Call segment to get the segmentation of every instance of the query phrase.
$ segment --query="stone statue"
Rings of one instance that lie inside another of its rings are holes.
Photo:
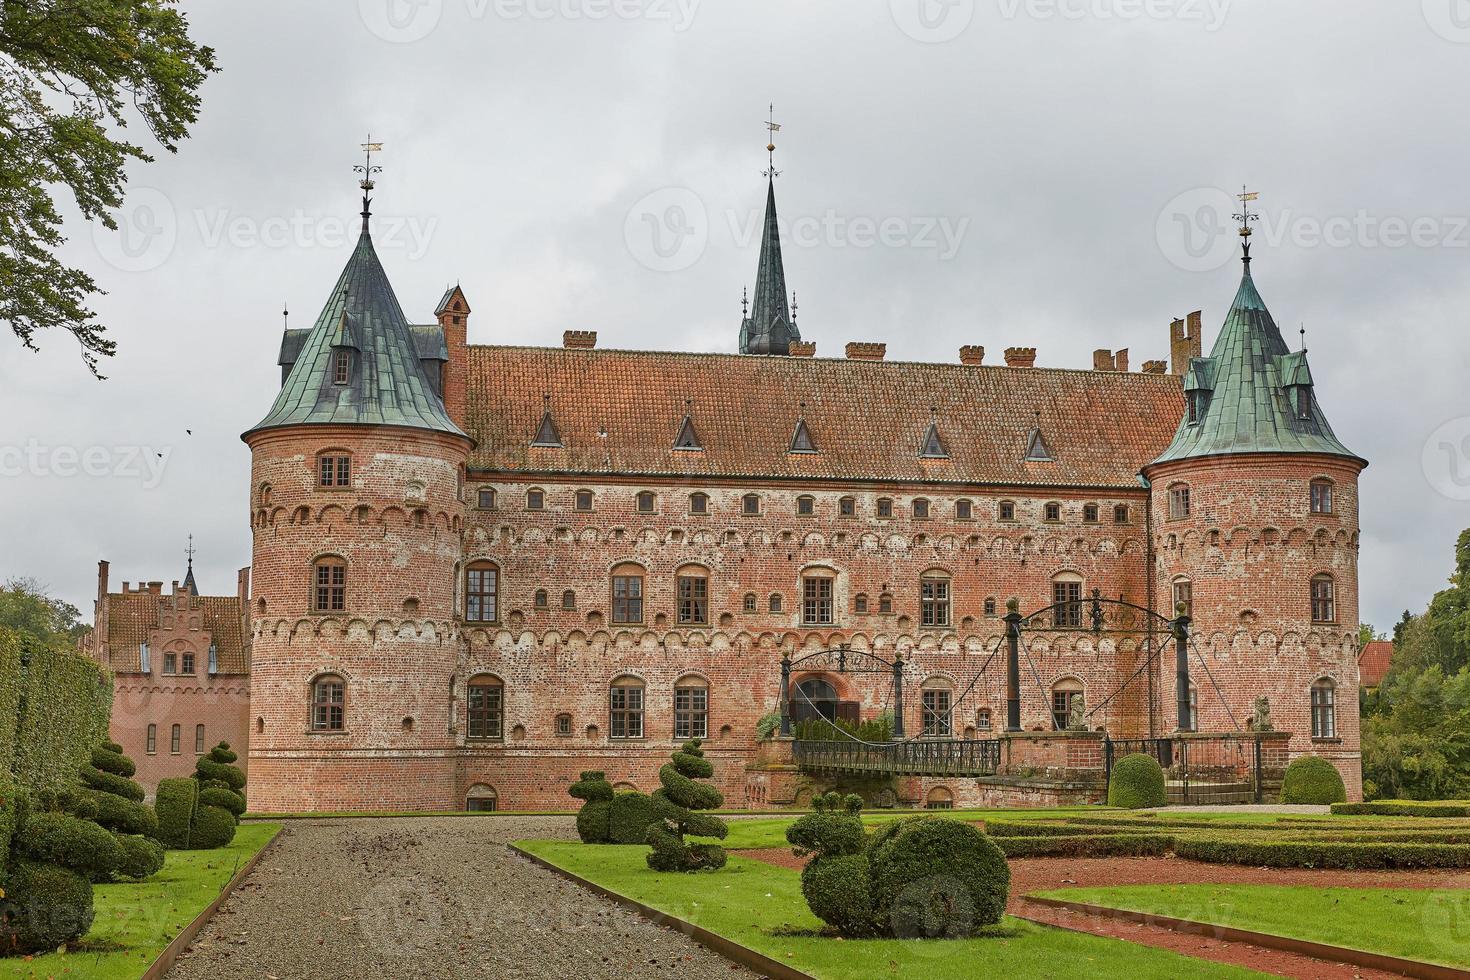
[[[1067,723],[1067,730],[1074,731],[1087,731],[1085,694],[1078,692],[1071,698]]]
[[[1254,700],[1253,713],[1249,726],[1252,731],[1261,732],[1270,732],[1274,730],[1270,719],[1270,704],[1267,696],[1259,696]]]

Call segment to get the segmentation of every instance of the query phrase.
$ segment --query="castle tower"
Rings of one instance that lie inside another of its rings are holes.
[[[774,178],[780,174],[773,166],[773,156],[764,174],[769,181],[754,294],[742,316],[739,353],[788,355],[791,342],[801,339],[788,298],[774,195]],[[780,127],[773,122],[767,122],[768,129],[773,135]],[[768,154],[773,154],[775,148],[773,143],[767,143]]]
[[[1246,236],[1243,278],[1209,357],[1190,357],[1184,371],[1185,412],[1170,446],[1142,471],[1150,487],[1158,609],[1171,610],[1180,600],[1189,606],[1196,653],[1190,658],[1197,731],[1229,732],[1248,725],[1257,693],[1269,697],[1272,727],[1291,734],[1290,753],[1323,755],[1339,766],[1352,797],[1361,791],[1356,659],[1358,623],[1358,476],[1367,463],[1336,439],[1317,399],[1305,348],[1291,352],[1255,286]],[[1161,729],[1175,728],[1173,657],[1161,663]]]
[[[267,416],[242,436],[252,452],[253,563],[255,583],[249,758],[252,806],[265,810],[451,807],[455,791],[453,704],[458,637],[454,614],[454,588],[464,514],[460,491],[466,456],[473,443],[446,411],[444,378],[431,376],[444,359],[445,339],[419,336],[443,327],[409,326],[375,251],[368,226],[373,167],[370,157],[363,171],[363,224],[359,241],[310,330],[288,330],[282,344],[283,387]]]

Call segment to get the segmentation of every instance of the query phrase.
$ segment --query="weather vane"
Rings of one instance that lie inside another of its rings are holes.
[[[1249,260],[1250,237],[1252,233],[1250,222],[1258,220],[1259,214],[1250,210],[1249,203],[1258,199],[1258,193],[1249,191],[1242,184],[1242,192],[1237,196],[1241,203],[1241,211],[1233,215],[1234,219],[1240,222],[1241,226],[1238,233],[1242,240],[1245,260]]]
[[[189,567],[192,567],[192,560],[195,553],[192,543],[192,534],[188,534],[188,543],[186,549],[186,553]]]
[[[367,142],[360,144],[365,154],[365,164],[353,166],[354,172],[363,174],[359,185],[363,191],[363,209],[362,214],[364,229],[366,231],[368,218],[370,214],[370,193],[375,185],[373,178],[374,174],[381,172],[381,166],[372,164],[372,153],[377,152],[382,152],[383,144],[379,142],[373,142],[369,133]]]
[[[768,132],[768,169],[761,175],[773,178],[781,174],[774,167],[773,155],[775,147],[772,141],[774,134],[780,131],[781,125],[774,122],[773,116],[774,108],[773,104],[768,105],[768,118],[766,125]]]

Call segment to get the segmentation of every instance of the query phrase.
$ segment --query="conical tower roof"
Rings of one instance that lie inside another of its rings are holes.
[[[741,326],[740,353],[788,355],[790,343],[801,338],[791,316],[782,258],[774,191],[774,174],[768,177],[768,191],[756,281],[750,309]]]
[[[410,327],[373,247],[365,214],[363,229],[357,244],[310,331],[269,413],[251,431],[305,424],[387,425],[432,430],[465,437],[465,433],[451,420],[419,361]],[[350,365],[346,384],[338,384],[333,355],[340,350],[349,351]]]
[[[1291,352],[1253,282],[1248,253],[1241,283],[1209,357],[1192,359],[1184,379],[1185,394],[1194,404],[1181,421],[1171,444],[1153,464],[1185,459],[1244,453],[1304,453],[1340,456],[1367,463],[1337,440],[1315,396],[1305,350]]]

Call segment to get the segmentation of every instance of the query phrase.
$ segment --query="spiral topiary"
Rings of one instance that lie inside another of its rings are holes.
[[[716,844],[688,844],[684,835],[724,839],[729,831],[726,824],[715,816],[694,811],[715,809],[723,805],[723,796],[714,786],[695,780],[710,779],[714,773],[713,765],[704,758],[700,739],[694,739],[685,743],[659,771],[661,787],[651,795],[655,822],[647,828],[646,842],[653,848],[647,859],[648,866],[655,871],[682,872],[722,868],[728,859],[724,849]]]
[[[130,778],[136,771],[133,761],[125,755],[116,743],[106,742],[92,749],[90,766],[84,766],[81,774],[96,812],[90,818],[113,833],[121,846],[124,859],[118,864],[116,875],[132,878],[145,878],[162,869],[164,848],[157,842],[158,824],[155,809],[141,802],[144,789]]]
[[[577,829],[579,837],[583,843],[595,844],[608,843],[610,839],[610,818],[614,789],[602,771],[582,771],[579,780],[568,787],[569,796],[585,801],[577,816]]]
[[[1318,756],[1302,756],[1292,761],[1285,772],[1280,793],[1280,802],[1284,804],[1310,804],[1322,805],[1346,802],[1346,789],[1340,773],[1330,761]]]
[[[875,933],[875,927],[868,858],[865,852],[867,836],[858,815],[862,806],[862,798],[854,794],[843,797],[833,791],[813,800],[814,813],[803,816],[787,829],[786,836],[796,856],[811,856],[801,875],[802,892],[812,913],[846,935],[859,936]]]
[[[1167,804],[1167,797],[1164,772],[1159,762],[1151,754],[1135,753],[1123,757],[1114,764],[1108,782],[1108,802],[1110,806],[1130,809],[1160,807]]]

